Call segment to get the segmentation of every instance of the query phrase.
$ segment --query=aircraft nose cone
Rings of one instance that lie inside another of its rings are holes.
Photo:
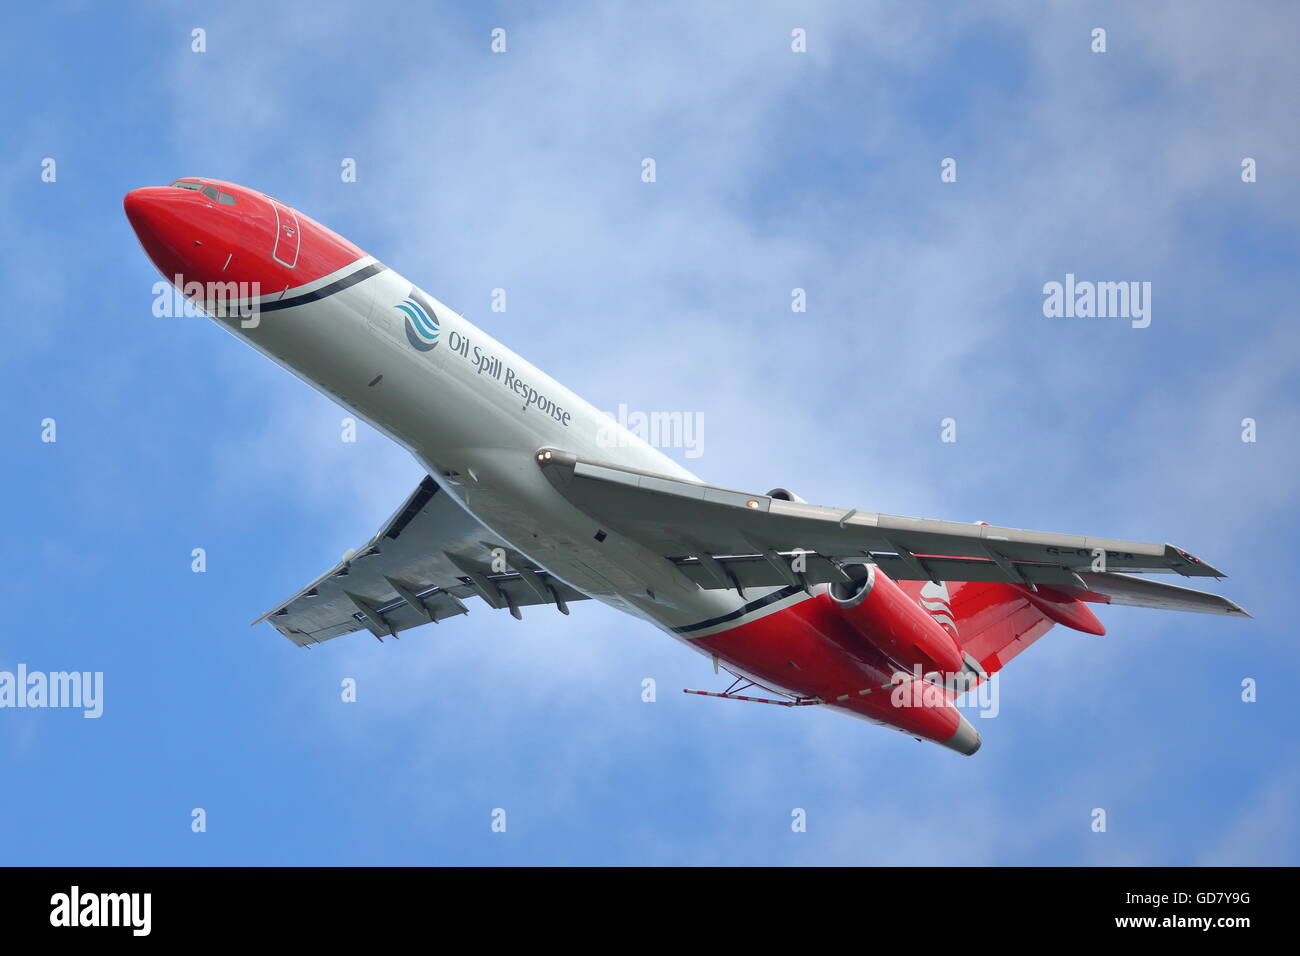
[[[162,191],[161,187],[145,187],[133,190],[127,193],[123,201],[124,211],[133,229],[142,241],[147,237],[151,238],[156,235],[159,223],[159,207],[162,199],[157,195]]]
[[[196,279],[203,245],[194,226],[195,196],[188,191],[163,187],[143,187],[128,192],[123,201],[124,213],[146,253],[165,278],[174,282],[177,275]]]

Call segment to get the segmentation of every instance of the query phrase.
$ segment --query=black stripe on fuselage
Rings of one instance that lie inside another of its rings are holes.
[[[686,634],[735,620],[754,611],[805,590],[798,586],[786,586],[763,597],[747,603],[743,607],[724,615],[691,625],[671,628],[673,633]]]
[[[257,311],[263,313],[275,311],[322,300],[386,270],[386,266],[379,262],[375,262],[316,290],[276,301],[259,303]]]

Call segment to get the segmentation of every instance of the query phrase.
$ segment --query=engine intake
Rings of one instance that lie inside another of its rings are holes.
[[[788,489],[778,487],[769,491],[766,496],[778,500],[800,503],[807,503],[804,499]]]

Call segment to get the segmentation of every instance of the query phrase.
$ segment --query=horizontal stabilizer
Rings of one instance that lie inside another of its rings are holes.
[[[1222,596],[1136,576],[1111,572],[1104,573],[1080,571],[1077,576],[1087,585],[1087,590],[1063,586],[1062,590],[1085,601],[1110,604],[1248,617],[1252,616],[1234,602]]]

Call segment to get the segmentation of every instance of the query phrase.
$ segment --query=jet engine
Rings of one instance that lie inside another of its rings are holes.
[[[844,620],[855,633],[887,656],[902,669],[912,673],[918,666],[922,675],[938,671],[946,677],[963,671],[965,656],[953,637],[891,579],[872,564],[846,566],[845,570],[854,580],[832,584],[828,592],[830,600],[836,605]]]
[[[778,487],[771,490],[767,493],[767,497],[779,500],[800,503],[807,503],[804,499],[787,489]]]

